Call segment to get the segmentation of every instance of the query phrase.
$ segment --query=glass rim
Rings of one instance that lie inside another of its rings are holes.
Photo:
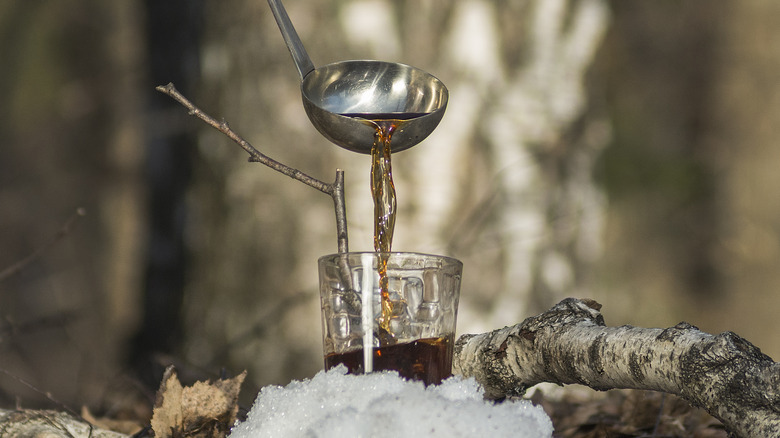
[[[380,252],[370,251],[358,251],[352,252],[334,253],[319,257],[318,263],[343,257],[344,256],[360,256],[367,255],[376,256],[380,254],[388,254],[391,259],[398,257],[411,257],[428,258],[441,260],[450,265],[460,265],[462,268],[463,262],[453,257],[442,255],[417,252],[403,251]]]

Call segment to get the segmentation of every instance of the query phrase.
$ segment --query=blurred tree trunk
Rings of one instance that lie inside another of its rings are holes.
[[[0,404],[32,406],[50,402],[10,377],[16,376],[64,402],[95,403],[106,395],[106,380],[114,378],[120,363],[124,338],[134,329],[138,307],[135,301],[142,272],[138,267],[144,233],[142,199],[143,99],[138,90],[144,77],[143,26],[138,9],[130,4],[87,1],[70,4],[40,1],[11,1],[0,4],[0,153],[0,270],[40,249],[80,207],[87,211],[62,238],[14,276],[0,280],[0,369],[9,372],[0,379]]]
[[[721,179],[722,201],[719,212],[723,215],[721,233],[715,255],[723,272],[728,293],[720,300],[706,302],[707,307],[702,310],[703,324],[715,330],[726,327],[748,337],[773,357],[780,356],[780,344],[776,335],[780,330],[777,314],[780,309],[780,269],[780,198],[775,191],[780,185],[780,173],[776,170],[780,159],[778,143],[780,136],[780,53],[777,48],[780,43],[780,3],[751,0],[746,2],[734,2],[726,20],[725,33],[718,78],[714,91],[716,104],[711,112],[714,129],[708,134],[716,139],[715,173]]]
[[[608,13],[602,0],[493,2],[476,0],[453,3],[426,1],[330,1],[308,2],[288,0],[286,6],[316,66],[344,59],[371,58],[408,63],[436,75],[449,87],[451,99],[442,125],[421,145],[392,157],[399,209],[393,250],[441,253],[458,257],[466,264],[460,322],[461,331],[480,331],[517,321],[587,287],[587,268],[598,257],[603,200],[591,177],[592,165],[606,139],[604,123],[585,119],[584,76],[607,24]],[[252,364],[249,375],[257,383],[281,382],[311,374],[322,367],[316,259],[336,251],[332,209],[329,198],[258,165],[247,163],[243,153],[219,134],[205,130],[201,136],[193,197],[194,221],[190,234],[197,255],[186,300],[187,359],[202,367],[228,363]],[[303,113],[295,70],[266,2],[234,1],[230,7],[207,5],[207,28],[202,47],[203,86],[193,99],[206,111],[224,120],[266,154],[328,181],[336,168],[345,168],[351,251],[371,250],[372,210],[368,181],[369,159],[331,145],[314,130]]]
[[[777,138],[780,133],[780,80],[776,73],[780,67],[780,52],[774,49],[780,36],[780,6],[774,2],[749,1],[713,2],[699,0],[682,2],[613,1],[613,24],[596,63],[596,75],[603,83],[592,90],[602,90],[615,129],[612,144],[606,149],[600,168],[610,201],[608,234],[605,239],[605,256],[600,271],[603,282],[594,298],[623,307],[613,315],[617,322],[663,327],[684,319],[710,332],[734,330],[774,356],[780,355],[780,345],[775,337],[780,296],[775,292],[780,284],[780,200],[770,189],[780,184],[774,163],[780,160]]]
[[[156,116],[146,139],[147,222],[148,227],[142,296],[142,320],[128,355],[138,375],[152,388],[156,386],[165,367],[156,356],[176,354],[182,341],[182,308],[188,259],[185,238],[187,211],[186,198],[189,188],[192,164],[197,136],[194,130],[182,128],[179,123],[171,123],[182,118],[165,117],[167,111],[173,111],[170,101],[155,94],[147,110]],[[196,88],[199,71],[199,34],[202,24],[202,5],[200,1],[163,1],[146,1],[147,45],[149,76],[152,83],[176,82],[186,93]]]

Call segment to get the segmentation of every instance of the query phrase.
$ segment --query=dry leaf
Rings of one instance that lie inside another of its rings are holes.
[[[246,376],[246,371],[233,378],[214,382],[197,382],[189,387],[183,387],[179,381],[174,368],[171,366],[165,371],[160,389],[158,391],[151,423],[156,438],[223,438],[235,422],[238,409],[238,396],[241,384]]]

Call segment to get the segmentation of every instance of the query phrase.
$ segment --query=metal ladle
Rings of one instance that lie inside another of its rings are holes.
[[[317,130],[329,140],[339,146],[358,153],[371,153],[375,135],[382,124],[391,123],[395,125],[391,143],[392,152],[398,152],[416,145],[429,135],[439,123],[444,113],[448,99],[448,90],[439,79],[421,70],[404,64],[367,60],[341,61],[315,69],[280,0],[267,0],[300,75],[303,105],[309,118]]]

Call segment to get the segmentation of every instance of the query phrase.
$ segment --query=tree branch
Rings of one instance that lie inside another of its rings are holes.
[[[344,178],[343,171],[339,169],[336,172],[336,178],[334,182],[329,184],[312,177],[307,174],[273,159],[262,153],[230,128],[226,121],[220,122],[197,107],[179,92],[172,83],[162,86],[156,86],[156,90],[169,96],[186,108],[189,115],[196,117],[225,135],[236,143],[250,155],[249,161],[261,163],[277,171],[331,196],[334,204],[337,230],[338,252],[343,253],[348,252],[348,238],[344,190]]]
[[[529,318],[519,324],[483,334],[460,336],[455,347],[454,368],[456,374],[475,377],[485,388],[488,396],[495,398],[522,394],[530,386],[543,382],[562,384],[578,383],[599,390],[623,388],[653,390],[675,394],[697,407],[701,407],[723,422],[730,431],[742,437],[760,437],[775,436],[780,430],[780,365],[747,341],[730,332],[714,335],[708,334],[685,322],[668,329],[640,328],[630,326],[606,327],[597,302],[568,298],[539,316]]]
[[[130,438],[128,435],[101,429],[90,424],[82,418],[78,418],[64,412],[37,410],[0,410],[0,436],[7,437],[40,437],[65,438],[80,437],[103,438]]]

